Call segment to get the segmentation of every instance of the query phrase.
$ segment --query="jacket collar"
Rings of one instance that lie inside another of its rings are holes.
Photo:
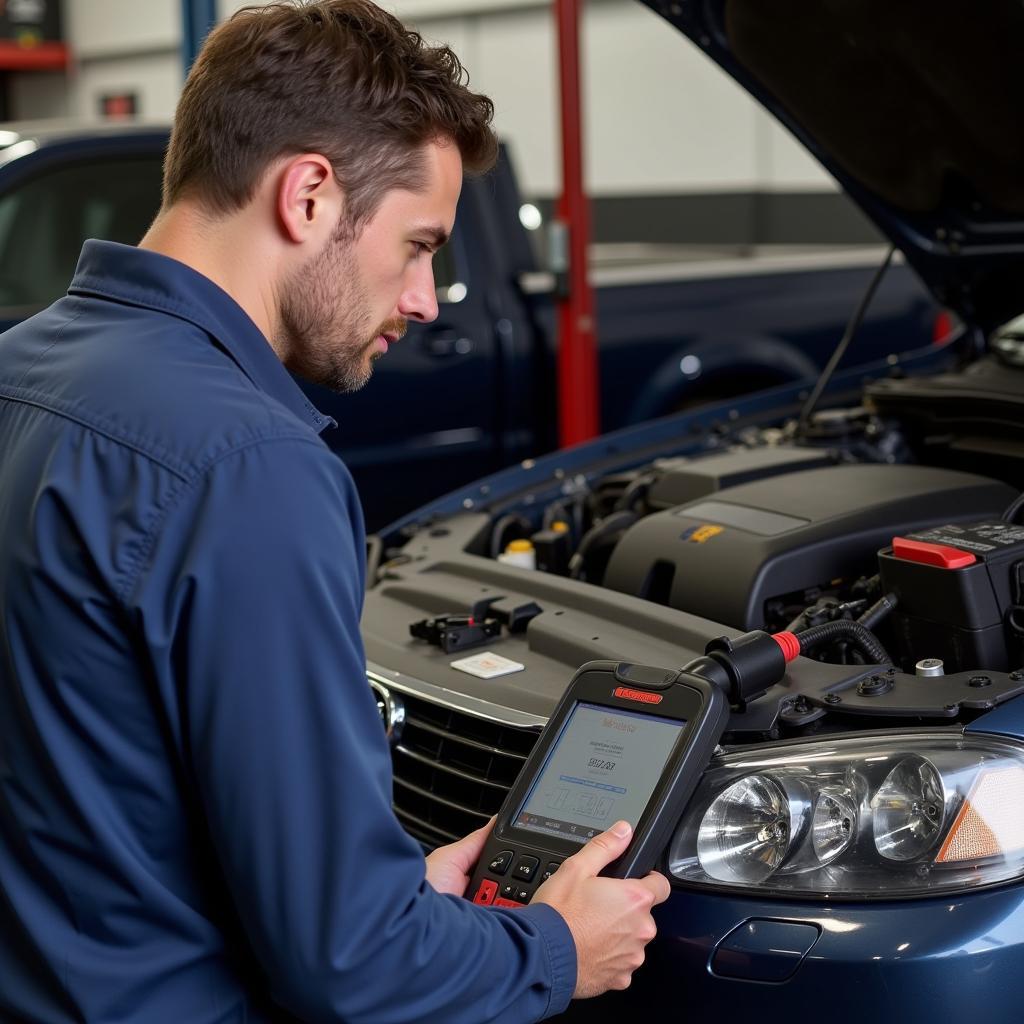
[[[236,301],[213,281],[177,260],[148,250],[112,242],[89,239],[84,244],[68,294],[88,294],[166,313],[183,319],[205,331],[227,353],[254,385],[284,405],[303,422],[310,423],[318,433],[337,422],[315,408],[282,364],[264,335]]]

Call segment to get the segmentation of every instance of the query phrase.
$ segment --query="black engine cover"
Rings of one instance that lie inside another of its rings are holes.
[[[646,517],[627,531],[612,554],[604,579],[606,587],[652,600],[745,630],[763,625],[766,600],[841,579],[851,580],[877,571],[877,550],[890,545],[894,536],[936,525],[996,517],[1017,493],[998,481],[968,473],[917,466],[895,465],[848,465],[805,470],[722,490],[711,497]]]

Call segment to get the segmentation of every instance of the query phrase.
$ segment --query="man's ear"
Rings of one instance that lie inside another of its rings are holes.
[[[294,243],[312,242],[317,243],[324,241],[334,233],[342,212],[342,194],[329,160],[319,154],[307,153],[290,158],[281,167],[277,176],[276,200],[278,219],[285,236]]]

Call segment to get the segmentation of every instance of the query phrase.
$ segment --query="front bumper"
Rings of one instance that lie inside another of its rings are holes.
[[[649,1021],[753,1021],[764,1024],[875,1024],[965,1021],[989,1024],[1019,1024],[1024,1018],[1024,885],[940,899],[827,905],[750,899],[678,889],[656,913],[660,932],[628,991],[573,1005],[559,1020],[598,1022]],[[789,922],[805,927],[794,929],[761,928],[766,947],[744,953],[733,948],[738,927],[749,921]],[[770,947],[780,934],[811,934],[819,933],[801,960],[798,949]],[[770,974],[773,959],[787,981],[753,980]]]

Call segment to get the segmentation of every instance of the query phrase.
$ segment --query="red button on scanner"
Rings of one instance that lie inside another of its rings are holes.
[[[483,905],[489,905],[493,902],[501,902],[494,900],[497,890],[497,883],[489,879],[483,879],[480,884],[476,893],[473,898],[473,903]]]
[[[974,554],[951,546],[926,542],[898,537],[893,539],[893,553],[895,557],[905,560],[946,569],[956,569],[965,567],[976,563],[977,559]]]
[[[518,908],[524,906],[524,904],[516,901],[499,897],[493,900],[492,906],[510,908]]]

